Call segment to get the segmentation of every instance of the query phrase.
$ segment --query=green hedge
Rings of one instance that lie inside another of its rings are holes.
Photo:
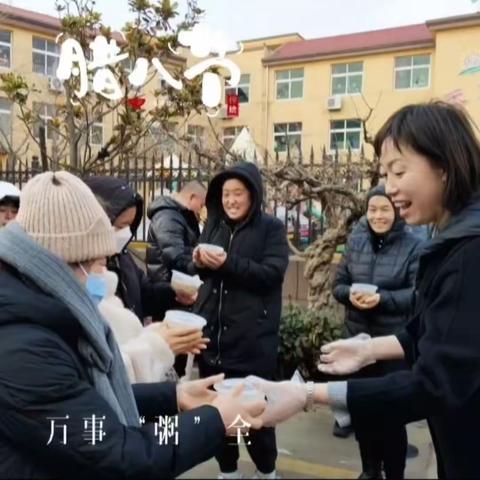
[[[306,308],[291,304],[284,307],[280,328],[280,341],[278,370],[277,375],[284,380],[290,378],[297,367],[304,378],[319,380],[322,376],[316,366],[319,359],[321,346],[341,337],[341,326],[320,313],[322,312],[311,311]]]

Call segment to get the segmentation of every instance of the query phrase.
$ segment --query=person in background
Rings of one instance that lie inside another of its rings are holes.
[[[114,335],[96,307],[105,294],[105,285],[95,274],[116,251],[114,232],[109,219],[91,191],[79,178],[67,172],[46,172],[36,176],[25,185],[17,219],[0,230],[0,478],[120,478],[143,479],[173,478],[214,456],[238,414],[255,428],[262,426],[258,416],[266,406],[264,401],[244,406],[239,399],[240,389],[228,395],[218,395],[209,388],[223,376],[175,385],[169,382],[130,385]],[[173,426],[173,435],[162,445],[158,437],[159,418]],[[171,417],[180,412],[176,425]]]
[[[205,283],[200,287],[199,298],[193,310],[208,321],[204,331],[211,341],[207,349],[202,351],[199,361],[200,377],[207,377],[215,373],[225,373],[226,377],[245,377],[251,373],[270,379],[274,377],[277,364],[282,298],[282,285],[289,258],[289,252],[284,225],[280,220],[262,212],[263,191],[261,174],[253,163],[241,163],[222,172],[213,178],[209,186],[206,201],[209,216],[199,241],[222,247],[224,251],[218,254],[197,246],[192,260]],[[256,478],[276,478],[276,463],[277,453],[275,429],[269,428],[251,433],[247,447],[250,455],[257,468]],[[219,478],[241,478],[238,466],[239,451],[237,445],[231,441],[225,441],[223,449],[216,456],[221,472]]]
[[[205,204],[206,188],[199,182],[194,180],[184,185],[180,192],[172,194],[172,196],[162,196],[155,199],[148,208],[147,215],[151,221],[148,233],[148,241],[150,245],[147,249],[147,274],[152,281],[170,281],[172,269],[189,274],[193,273],[190,268],[193,250],[197,244],[200,235],[199,224],[200,214]]]
[[[11,221],[14,220],[18,212],[19,207],[20,203],[20,190],[12,184],[4,181],[0,181],[0,228],[3,227]]]
[[[395,333],[402,329],[406,324],[412,309],[419,247],[422,242],[410,232],[387,195],[383,184],[371,189],[367,196],[366,213],[355,227],[348,239],[346,251],[339,265],[333,287],[334,298],[346,307],[345,330],[346,339],[362,333],[375,337]],[[404,474],[407,445],[407,434],[405,426],[386,423],[379,430],[370,425],[368,429],[356,428],[355,433],[359,446],[362,463],[362,473],[360,478],[381,478],[383,468],[388,479],[402,479]],[[389,361],[367,367],[357,374],[357,377],[371,377],[382,376],[408,367],[403,361]],[[375,285],[378,289],[376,294],[357,293],[351,289],[354,283]]]
[[[171,281],[172,269],[188,274],[194,273],[191,266],[193,250],[197,244],[200,233],[199,224],[201,213],[204,209],[205,204],[206,188],[199,182],[194,180],[185,184],[180,191],[169,196],[161,196],[155,199],[150,205],[147,212],[147,217],[151,220],[148,232],[148,244],[146,256],[147,268],[147,274],[151,282],[167,282]],[[174,368],[177,375],[181,377],[185,374],[185,370],[187,359],[187,355],[178,355],[175,360]]]
[[[163,319],[165,311],[172,308],[176,308],[179,304],[188,306],[193,304],[196,298],[174,291],[168,282],[153,281],[138,267],[127,247],[133,238],[141,222],[143,214],[143,199],[139,194],[133,191],[124,179],[105,176],[85,177],[85,182],[91,189],[100,201],[112,223],[115,230],[117,245],[117,253],[108,259],[107,268],[116,273],[119,279],[116,295],[122,300],[125,307],[133,311],[138,318],[143,322],[146,317],[155,316]]]

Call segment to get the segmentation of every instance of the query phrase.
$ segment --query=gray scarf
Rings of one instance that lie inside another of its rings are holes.
[[[74,316],[80,325],[83,333],[78,342],[78,349],[83,361],[86,365],[94,388],[109,404],[118,416],[120,423],[130,426],[139,426],[139,416],[132,388],[127,376],[120,351],[112,332],[85,289],[76,278],[71,268],[62,260],[35,242],[25,232],[18,223],[14,222],[0,230],[0,259],[31,280],[46,293],[63,302]]]

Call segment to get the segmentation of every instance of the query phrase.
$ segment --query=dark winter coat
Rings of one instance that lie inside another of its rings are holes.
[[[159,197],[149,207],[147,214],[151,221],[148,234],[148,240],[151,246],[147,250],[147,275],[154,281],[170,281],[172,269],[187,273],[193,273],[190,269],[193,250],[197,244],[200,233],[198,220],[194,212],[185,207],[171,197]]]
[[[235,166],[219,174],[211,181],[206,198],[208,220],[200,239],[201,243],[212,243],[223,247],[227,253],[227,259],[219,270],[198,269],[205,283],[201,287],[195,311],[208,320],[204,332],[211,340],[207,350],[203,351],[201,361],[208,367],[214,367],[232,373],[255,373],[259,375],[272,376],[276,368],[282,300],[282,285],[289,255],[285,229],[281,221],[261,211],[263,195],[261,176],[255,165],[248,163]],[[246,221],[231,227],[227,224],[222,205],[222,185],[233,176],[240,178],[248,186],[252,196],[252,207]]]
[[[122,300],[126,308],[131,310],[142,320],[149,315],[163,318],[165,311],[176,306],[175,293],[167,282],[152,282],[139,267],[126,247],[121,252],[108,259],[108,269],[115,272],[119,278],[117,294]],[[132,233],[132,239],[140,224],[143,214],[143,199],[139,194],[133,191],[125,180],[113,177],[90,177],[83,179],[101,202],[112,223],[122,212],[135,205],[137,211],[136,216],[130,228]]]
[[[140,415],[145,417],[147,423],[142,427],[126,427],[120,423],[115,413],[93,386],[77,347],[80,331],[79,323],[62,302],[45,294],[22,278],[15,272],[2,266],[0,270],[0,478],[148,478],[153,479],[172,478],[213,456],[222,443],[225,430],[218,411],[212,407],[206,406],[180,415],[178,422],[178,446],[173,445],[174,439],[161,446],[154,432],[155,417],[177,414],[176,385],[168,383],[136,384],[133,388]],[[84,428],[84,418],[92,418],[93,414],[104,418],[103,424],[104,439],[95,445],[89,445]],[[48,446],[51,433],[51,417],[56,417],[54,436]],[[67,443],[61,445],[63,424],[67,426]],[[194,419],[201,416],[201,421],[197,424]]]
[[[415,280],[418,262],[418,250],[422,241],[406,229],[405,223],[400,219],[395,222],[392,229],[386,236],[382,248],[375,253],[373,242],[373,233],[368,224],[366,217],[362,217],[350,236],[348,240],[345,254],[338,268],[333,288],[334,297],[347,308],[345,322],[346,336],[353,336],[363,332],[376,336],[391,334],[405,326],[412,309]],[[353,306],[349,300],[350,288],[353,283],[365,283],[377,285],[381,300],[378,306],[369,310],[360,310]]]
[[[397,334],[412,370],[399,372],[380,379],[348,381],[348,406],[354,425],[368,425],[374,422],[394,421],[405,423],[427,418],[434,443],[438,462],[438,470],[440,478],[480,478],[478,435],[480,430],[480,296],[479,292],[480,252],[480,195],[475,201],[452,219],[447,227],[435,238],[425,244],[420,257],[416,288],[417,289],[415,314],[405,331]]]

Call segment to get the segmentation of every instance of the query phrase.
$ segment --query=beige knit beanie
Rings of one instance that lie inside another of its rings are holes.
[[[68,263],[75,263],[110,256],[116,253],[116,244],[114,236],[114,230],[105,212],[87,185],[77,177],[65,171],[40,173],[29,181],[22,190],[22,199],[16,220],[23,228],[29,236],[42,246],[58,256]]]

